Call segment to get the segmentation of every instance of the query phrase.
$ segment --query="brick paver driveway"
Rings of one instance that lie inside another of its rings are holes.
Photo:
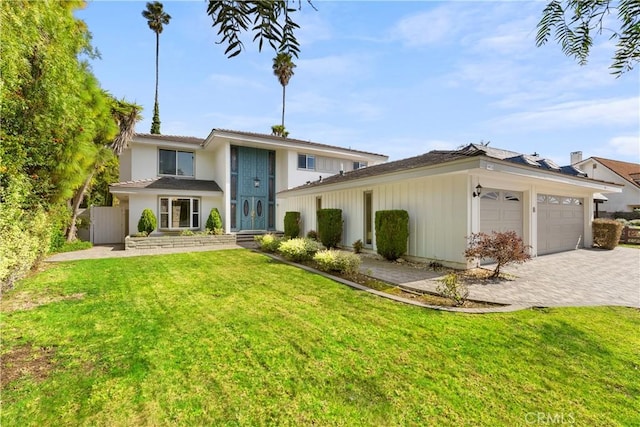
[[[485,284],[469,285],[469,298],[498,303],[537,306],[579,306],[612,305],[640,307],[640,249],[619,247],[613,250],[583,249],[538,257],[526,263],[505,268],[506,272],[515,276],[514,280]],[[382,279],[406,286],[425,290],[434,291],[437,285],[433,272],[402,267],[391,264],[392,268],[386,270],[375,262],[365,260],[363,267]]]

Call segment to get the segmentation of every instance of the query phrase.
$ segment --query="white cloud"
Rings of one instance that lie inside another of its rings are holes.
[[[541,130],[564,129],[580,127],[584,129],[593,126],[638,126],[638,108],[640,97],[627,98],[595,99],[591,100],[566,102],[539,108],[535,110],[516,113],[504,116],[492,121],[491,125],[495,127],[505,127],[511,129],[530,129]]]
[[[619,136],[611,138],[608,142],[607,146],[609,147],[618,155],[633,157],[635,156],[636,162],[640,162],[640,135],[633,136]]]
[[[408,46],[412,47],[430,45],[442,41],[449,37],[455,28],[455,24],[460,17],[456,17],[451,9],[447,7],[441,7],[429,11],[406,17],[396,23],[391,32],[392,39],[398,39]]]

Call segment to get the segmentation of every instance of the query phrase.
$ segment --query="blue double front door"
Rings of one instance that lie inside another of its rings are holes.
[[[274,195],[269,192],[274,183],[274,173],[273,166],[275,153],[270,151],[247,147],[235,147],[237,151],[237,175],[236,222],[238,230],[268,230],[275,219],[269,217],[274,214],[273,201]]]

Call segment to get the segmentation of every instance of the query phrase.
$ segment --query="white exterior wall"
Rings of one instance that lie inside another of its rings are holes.
[[[136,144],[132,144],[130,149],[131,151],[131,180],[140,180],[158,177],[158,149],[156,145]]]
[[[291,197],[279,200],[281,213],[278,217],[277,228],[283,229],[283,211],[301,211],[303,233],[317,229],[315,209],[317,196],[322,196],[322,208],[342,208],[344,221],[343,238],[343,245],[350,246],[358,239],[364,240],[364,192],[372,191],[372,219],[375,219],[375,212],[380,210],[403,209],[409,213],[409,239],[407,256],[444,261],[454,266],[465,267],[466,261],[463,256],[468,232],[467,212],[469,208],[468,176],[460,174],[420,178],[393,183],[362,186],[353,189],[332,191],[319,189],[317,194]],[[372,250],[376,249],[375,224]]]
[[[130,181],[132,178],[132,149],[125,149],[121,154],[119,158],[119,182]]]
[[[604,195],[609,199],[598,207],[601,212],[627,212],[632,211],[634,206],[640,206],[640,188],[632,184],[615,173],[605,166],[592,159],[588,159],[577,166],[587,174],[590,178],[609,182],[613,182],[624,185],[621,193],[609,194]],[[592,168],[595,163],[597,168]]]

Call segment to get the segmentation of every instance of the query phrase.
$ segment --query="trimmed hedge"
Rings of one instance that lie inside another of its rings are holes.
[[[300,233],[300,212],[290,211],[285,213],[284,220],[284,236],[291,238],[297,238]]]
[[[157,224],[157,220],[152,210],[147,208],[143,210],[142,214],[137,226],[138,232],[142,233],[146,233],[148,235],[155,230]]]
[[[593,232],[593,242],[594,246],[601,248],[612,250],[618,245],[624,225],[620,222],[614,220],[604,219],[595,219],[592,224]]]
[[[375,227],[377,252],[387,260],[395,260],[406,253],[409,233],[409,216],[407,211],[403,210],[384,210],[375,212]]]
[[[328,248],[336,248],[341,240],[342,238],[342,209],[321,209],[317,211],[318,227],[318,235],[321,243]]]

